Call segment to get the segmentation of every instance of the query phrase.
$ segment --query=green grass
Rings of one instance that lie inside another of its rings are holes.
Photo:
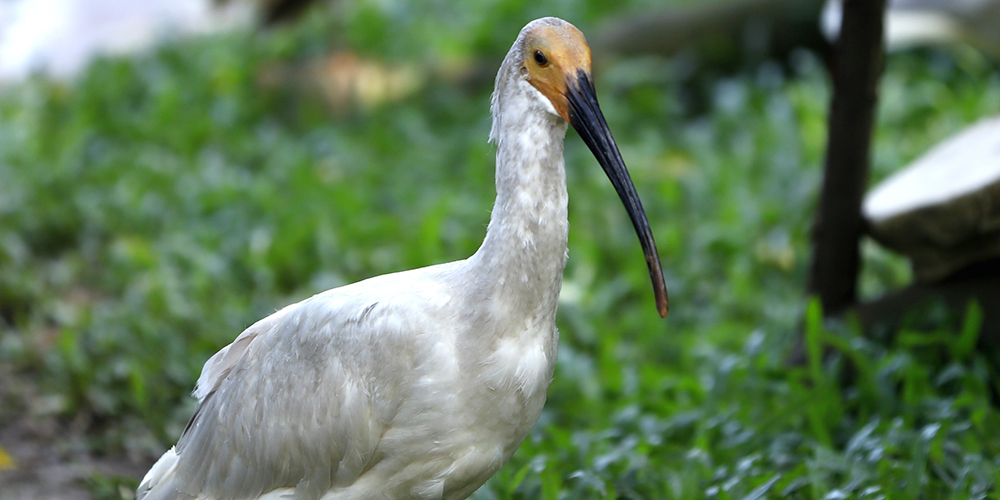
[[[140,57],[97,61],[76,83],[62,84],[40,78],[0,91],[0,359],[36,381],[64,418],[89,421],[88,442],[99,453],[141,453],[153,457],[176,439],[194,408],[189,393],[204,361],[248,325],[291,301],[369,276],[467,257],[480,243],[494,195],[487,89],[432,78],[410,97],[373,106],[333,110],[303,84],[262,85],[273,69],[306,61],[332,47],[353,47],[369,57],[432,66],[442,59],[500,58],[525,20],[546,13],[564,15],[586,30],[608,11],[602,2],[507,2],[453,8],[456,21],[446,28],[431,21],[445,6],[384,11],[366,2],[347,8],[336,22],[313,15],[300,25],[261,35],[240,33],[175,44]],[[642,197],[660,248],[673,302],[669,320],[658,319],[639,246],[616,195],[582,142],[570,131],[567,141],[571,247],[558,321],[562,337],[557,372],[541,422],[511,461],[474,498],[965,499],[1000,495],[1000,414],[991,402],[1000,378],[988,355],[975,349],[978,313],[974,307],[961,319],[928,311],[904,326],[890,342],[865,339],[849,324],[824,324],[802,291],[809,254],[808,238],[819,181],[829,89],[819,60],[802,52],[786,66],[770,65],[701,85],[707,113],[692,114],[685,87],[671,76],[669,60],[605,60],[596,79],[602,105]],[[958,51],[902,54],[889,59],[882,88],[873,174],[876,180],[978,117],[1000,111],[1000,72],[973,53]],[[866,243],[862,289],[867,296],[907,283],[906,261]],[[136,479],[93,478],[89,484],[97,497],[111,498]],[[805,365],[785,363],[804,330]]]

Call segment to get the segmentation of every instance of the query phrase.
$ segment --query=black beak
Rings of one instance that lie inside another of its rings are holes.
[[[577,131],[595,156],[609,178],[624,204],[639,238],[646,260],[653,286],[657,306],[660,316],[665,318],[669,311],[668,296],[656,245],[642,205],[623,160],[599,106],[593,84],[586,72],[579,70],[575,79],[568,82],[567,96],[570,107],[570,123]]]

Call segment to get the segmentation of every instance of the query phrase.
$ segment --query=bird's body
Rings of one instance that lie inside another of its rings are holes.
[[[209,498],[254,498],[278,486],[301,487],[300,498],[367,498],[464,498],[493,474],[509,457],[533,425],[542,409],[555,358],[556,333],[552,321],[472,333],[470,329],[497,323],[473,315],[475,299],[455,279],[468,271],[469,260],[378,277],[323,293],[287,307],[251,327],[207,363],[196,392],[204,399],[198,416],[176,449],[180,455],[193,457],[178,465],[178,476],[202,485]],[[452,492],[445,486],[445,478],[463,488]],[[253,405],[220,403],[227,401],[255,401]],[[246,456],[236,464],[231,457]],[[281,412],[282,420],[270,417]],[[301,404],[313,400],[323,404]]]
[[[201,404],[175,448],[167,452],[145,477],[136,496],[141,500],[182,499],[217,500],[286,498],[340,500],[381,499],[463,499],[476,490],[512,455],[539,417],[554,370],[558,338],[555,315],[567,249],[568,222],[563,147],[570,112],[535,87],[545,79],[530,82],[524,66],[540,31],[548,37],[553,30],[564,39],[544,39],[555,57],[567,43],[582,43],[582,35],[565,21],[547,17],[525,26],[500,69],[492,104],[494,124],[490,139],[497,145],[497,196],[486,238],[477,253],[465,260],[386,275],[330,290],[287,307],[251,326],[206,363],[194,393]]]

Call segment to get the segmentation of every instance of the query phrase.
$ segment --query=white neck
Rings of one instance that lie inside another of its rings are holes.
[[[496,179],[497,196],[486,236],[480,249],[468,260],[477,282],[475,293],[486,295],[478,298],[492,301],[504,313],[523,314],[536,320],[554,321],[562,275],[566,260],[568,231],[566,182],[563,154],[563,141],[567,127],[566,122],[554,113],[548,100],[525,81],[515,77],[499,85],[506,72],[501,71],[494,97],[494,123],[490,138],[497,144]]]

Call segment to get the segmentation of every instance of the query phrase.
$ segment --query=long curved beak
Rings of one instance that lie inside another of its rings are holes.
[[[621,155],[600,109],[592,81],[584,70],[579,70],[575,79],[570,78],[567,87],[567,97],[570,107],[570,123],[578,132],[597,159],[619,195],[628,213],[639,238],[646,260],[653,286],[658,311],[661,317],[665,318],[669,311],[668,295],[656,246],[646,215]]]

